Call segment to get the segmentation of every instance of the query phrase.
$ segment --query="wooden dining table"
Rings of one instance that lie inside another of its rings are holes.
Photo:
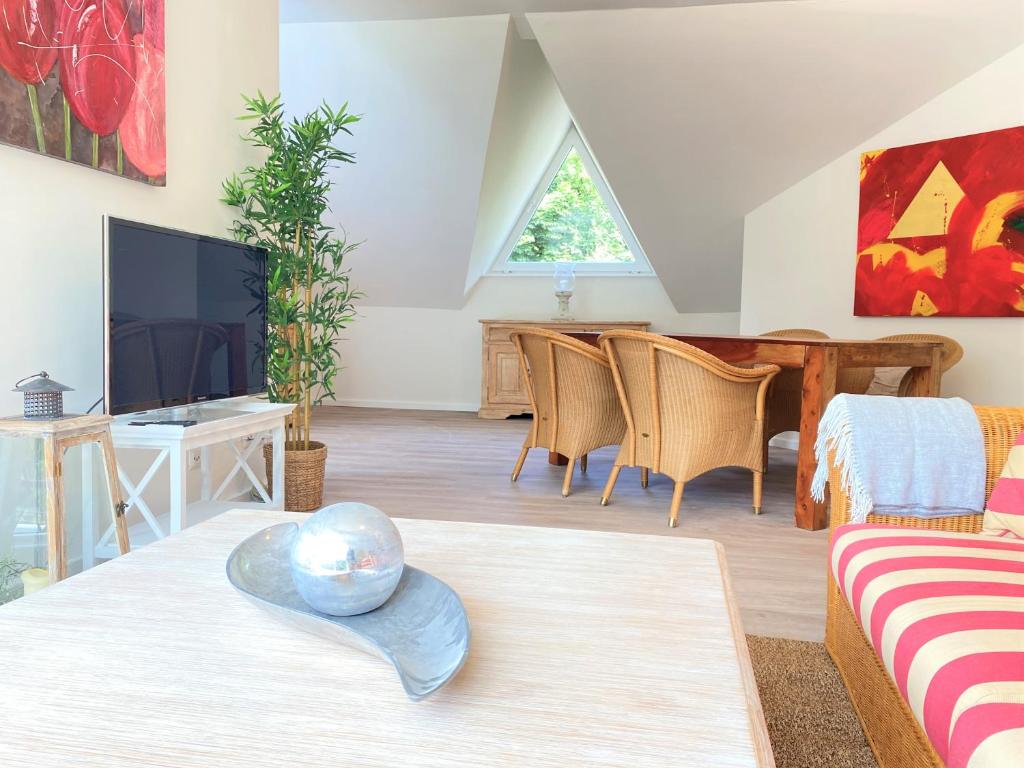
[[[666,333],[661,335],[692,345],[734,365],[775,364],[783,368],[802,369],[803,375],[794,516],[797,528],[817,531],[827,526],[827,501],[819,502],[812,499],[810,487],[817,465],[814,449],[820,421],[826,407],[836,393],[838,373],[841,368],[906,367],[912,369],[908,396],[939,396],[941,383],[941,344],[936,342],[857,340],[792,337],[690,334]],[[599,334],[569,334],[596,346]]]

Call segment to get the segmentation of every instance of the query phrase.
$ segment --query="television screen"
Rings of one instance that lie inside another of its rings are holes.
[[[106,282],[105,407],[113,415],[266,392],[266,251],[230,240],[202,236],[110,218],[106,221]]]

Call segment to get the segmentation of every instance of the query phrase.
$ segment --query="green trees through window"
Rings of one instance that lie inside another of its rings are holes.
[[[550,184],[542,200],[508,258],[509,263],[528,263],[565,261],[576,262],[633,264],[636,260],[624,241],[606,203],[588,173],[581,157],[576,148],[572,147]]]

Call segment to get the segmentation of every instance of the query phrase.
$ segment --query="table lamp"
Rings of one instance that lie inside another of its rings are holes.
[[[558,301],[558,320],[571,320],[570,309],[570,300],[573,295],[575,282],[574,264],[570,262],[556,262],[554,270],[554,277],[555,295]]]

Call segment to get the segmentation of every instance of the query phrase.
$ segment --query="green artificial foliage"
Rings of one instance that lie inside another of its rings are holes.
[[[567,156],[509,258],[511,263],[554,262],[633,262],[634,258],[623,241],[616,224],[592,179],[588,175],[579,153],[574,148]]]
[[[263,164],[252,165],[225,181],[223,202],[239,210],[233,229],[236,239],[268,250],[268,389],[272,402],[295,403],[298,407],[288,425],[286,441],[290,449],[309,449],[311,407],[334,395],[334,384],[341,365],[334,345],[344,328],[355,318],[354,303],[362,294],[350,287],[349,273],[343,260],[358,245],[348,243],[343,233],[324,223],[331,186],[330,170],[354,161],[354,155],[335,146],[339,134],[352,135],[349,127],[361,118],[347,112],[347,104],[336,110],[326,104],[302,117],[286,118],[280,96],[268,99],[259,93],[255,98],[244,97],[245,113],[240,119],[254,122],[244,140],[263,151]]]

